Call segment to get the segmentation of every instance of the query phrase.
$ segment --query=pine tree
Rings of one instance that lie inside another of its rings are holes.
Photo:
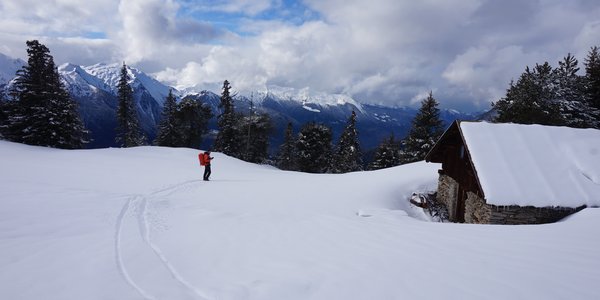
[[[215,140],[214,150],[222,152],[225,154],[238,157],[240,144],[237,129],[239,117],[234,110],[233,99],[230,93],[231,85],[226,79],[223,84],[219,107],[222,111],[221,113],[217,118],[217,123],[219,131]]]
[[[291,122],[288,122],[284,137],[284,143],[279,147],[279,151],[276,164],[277,164],[277,167],[283,170],[297,170],[296,161],[296,140],[293,134],[293,127]]]
[[[175,97],[170,89],[167,97],[166,97],[163,109],[161,116],[161,120],[158,126],[157,135],[155,142],[156,145],[161,146],[173,147],[177,146],[177,141],[181,139],[178,135],[176,125],[176,121],[177,105]]]
[[[430,92],[427,98],[421,102],[421,108],[413,120],[411,129],[407,137],[403,142],[403,150],[401,154],[401,162],[402,164],[423,160],[429,151],[443,132],[443,124],[440,118],[440,111],[438,107],[438,103]]]
[[[390,135],[390,137],[386,139],[377,147],[373,161],[369,165],[369,170],[374,170],[392,167],[396,166],[400,164],[400,143],[394,139],[394,135]]]
[[[273,126],[269,115],[264,113],[260,114],[255,112],[252,105],[249,115],[242,117],[239,124],[240,134],[243,145],[240,150],[240,158],[246,161],[256,163],[263,163],[268,157],[269,136],[270,136]]]
[[[593,46],[589,52],[585,60],[585,78],[584,82],[585,94],[585,98],[588,105],[596,110],[600,110],[600,56],[599,49],[597,46]]]
[[[15,102],[4,107],[6,119],[2,126],[5,136],[10,140],[27,144],[70,149],[80,148],[88,142],[86,138],[87,133],[77,111],[77,106],[63,86],[51,55],[48,48],[36,40],[27,41],[28,65],[17,71],[15,82],[10,93]]]
[[[334,158],[333,169],[332,171],[336,173],[344,173],[348,172],[359,171],[363,169],[362,164],[362,153],[360,148],[356,126],[356,114],[353,110],[351,115],[344,130],[341,135],[336,150]]]
[[[213,115],[210,107],[199,102],[189,97],[185,97],[177,106],[176,112],[174,114],[174,133],[177,138],[174,142],[176,146],[199,149],[202,142],[202,136],[208,132],[208,122]]]
[[[7,118],[5,134],[9,140],[24,143],[35,143],[37,127],[43,126],[44,122],[38,119],[47,119],[46,110],[46,103],[44,93],[45,83],[47,79],[46,67],[49,55],[49,49],[35,40],[31,41],[27,41],[28,64],[17,71],[15,83],[10,91],[11,97],[16,101],[7,108],[8,120]]]
[[[47,141],[46,145],[59,148],[68,149],[75,149],[82,148],[84,144],[88,143],[87,136],[88,132],[85,128],[79,116],[77,103],[72,99],[60,80],[58,71],[54,64],[52,57],[48,65],[49,70],[53,70],[50,73],[51,82],[49,87],[52,98],[49,111],[53,113],[53,117],[50,121],[46,132],[53,137]]]
[[[129,84],[130,77],[129,76],[126,64],[124,62],[121,70],[119,82],[117,88],[118,97],[117,120],[118,127],[117,130],[116,142],[124,147],[131,147],[143,145],[145,144],[145,138],[140,128],[138,117],[133,98],[133,91]]]
[[[542,65],[536,64],[532,71],[528,66],[515,85],[512,81],[505,97],[492,105],[499,111],[495,122],[511,122],[525,124],[560,125],[566,123],[560,114],[560,105],[556,98],[556,88],[553,69],[547,62]]]
[[[578,75],[579,68],[577,67],[578,61],[570,53],[559,62],[559,67],[554,70],[555,89],[556,93],[555,97],[558,101],[561,117],[564,121],[564,125],[571,127],[585,128],[590,127],[597,127],[600,120],[600,110],[591,107],[585,97],[585,91],[584,78]]]
[[[330,128],[324,125],[311,122],[304,125],[299,134],[296,145],[298,169],[303,172],[314,173],[324,173],[330,170],[332,150],[332,133]]]
[[[10,104],[5,98],[5,97],[4,93],[0,92],[0,139],[5,139],[5,127],[7,123],[9,110],[9,104]]]

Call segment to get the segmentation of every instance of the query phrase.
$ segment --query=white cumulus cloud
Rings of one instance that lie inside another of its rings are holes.
[[[294,3],[278,0],[228,0],[206,1],[176,0],[57,0],[45,1],[23,0],[5,0],[0,5],[0,52],[15,57],[26,58],[25,40],[36,38],[49,46],[58,63],[69,62],[84,64],[125,61],[176,87],[196,87],[216,90],[227,78],[238,91],[263,88],[268,84],[329,93],[345,93],[363,102],[399,105],[418,105],[419,99],[431,91],[442,106],[465,109],[484,109],[504,94],[510,80],[518,78],[526,66],[547,61],[554,65],[569,52],[575,54],[582,64],[589,48],[600,42],[600,5],[594,0],[559,1],[555,0],[526,1],[516,0],[437,0],[419,1],[397,0],[308,0]]]

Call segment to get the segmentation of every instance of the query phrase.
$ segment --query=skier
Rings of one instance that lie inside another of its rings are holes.
[[[200,164],[205,167],[203,179],[205,181],[209,181],[209,178],[211,174],[211,160],[215,158],[210,156],[210,151],[205,151],[204,153],[200,153],[199,156]]]

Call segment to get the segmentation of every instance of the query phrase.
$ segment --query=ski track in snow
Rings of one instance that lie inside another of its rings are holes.
[[[130,208],[132,203],[138,196],[134,196],[127,199],[125,204],[122,209],[117,219],[115,238],[115,250],[116,260],[117,266],[121,274],[125,279],[129,285],[137,291],[143,298],[148,299],[154,300],[155,298],[151,296],[145,291],[136,284],[131,278],[123,261],[121,253],[121,236],[123,221],[126,215]]]
[[[146,299],[156,299],[134,282],[125,266],[121,252],[121,234],[123,227],[123,221],[131,208],[135,207],[139,230],[144,242],[152,251],[162,264],[169,272],[171,277],[181,286],[200,299],[212,299],[210,297],[191,284],[180,274],[162,251],[159,246],[152,241],[150,224],[147,217],[148,213],[148,203],[154,199],[158,199],[188,188],[191,184],[197,184],[201,180],[191,180],[177,184],[152,192],[147,195],[135,195],[128,198],[117,219],[115,239],[116,262],[120,272],[130,286]]]

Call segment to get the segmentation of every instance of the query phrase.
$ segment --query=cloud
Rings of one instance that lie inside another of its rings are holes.
[[[506,94],[505,92],[511,79],[518,80],[517,74],[522,74],[526,65],[534,65],[541,54],[536,52],[530,53],[525,53],[522,47],[513,45],[497,49],[485,46],[475,47],[471,47],[465,52],[457,56],[448,66],[442,74],[442,77],[448,81],[451,85],[459,89],[470,98],[477,102],[473,104],[483,106],[499,99]]]
[[[27,58],[25,42],[32,39],[37,39],[46,44],[57,62],[90,63],[96,62],[100,59],[111,59],[117,51],[112,41],[105,38],[103,33],[115,30],[116,26],[110,18],[97,16],[116,16],[118,1],[104,0],[91,0],[82,2],[73,0],[49,1],[21,0],[4,0],[0,5],[0,46],[0,51],[10,56],[25,59]],[[94,36],[89,33],[97,33],[95,38],[84,38],[83,36]]]
[[[124,60],[146,72],[153,73],[160,79],[179,87],[194,86],[217,90],[225,78],[239,91],[262,88],[266,85],[277,85],[330,93],[347,93],[362,102],[397,105],[417,105],[430,90],[442,106],[472,110],[483,109],[503,95],[511,79],[517,79],[526,66],[547,61],[554,65],[570,51],[582,62],[590,47],[596,45],[600,39],[600,6],[593,0],[558,1],[554,0],[527,1],[513,0],[412,1],[404,0],[308,0],[291,4],[287,1],[275,0],[244,1],[240,0],[195,1],[187,0],[92,0],[86,1],[64,0],[58,1],[8,0],[0,4],[0,51],[11,56],[24,57],[26,39],[37,38],[48,43],[57,61],[85,64],[107,60]]]
[[[202,9],[213,11],[220,11],[230,13],[240,13],[252,16],[254,16],[269,9],[273,6],[275,1],[267,0],[234,0],[232,1],[215,1],[208,6],[207,6]]]
[[[576,36],[574,44],[576,45],[574,54],[579,57],[581,62],[587,55],[590,47],[595,46],[600,46],[600,20],[596,21],[586,22],[578,35]]]
[[[175,51],[179,46],[187,47],[208,42],[218,35],[218,31],[211,25],[201,21],[185,18],[178,18],[177,14],[179,6],[176,2],[169,0],[129,0],[120,2],[119,12],[122,22],[122,29],[118,32],[119,39],[124,45],[125,59],[131,63],[135,63],[145,60],[156,60],[165,55],[176,55]]]
[[[385,0],[369,1],[306,1],[307,6],[321,16],[320,20],[307,21],[299,25],[284,22],[244,19],[253,26],[254,35],[246,37],[231,45],[215,47],[200,60],[181,69],[182,78],[169,77],[183,85],[194,83],[208,86],[208,82],[220,82],[226,77],[239,89],[251,89],[270,84],[349,94],[364,102],[403,105],[414,105],[432,89],[444,107],[459,107],[467,109],[483,109],[503,95],[511,79],[517,78],[526,66],[545,61],[555,61],[576,47],[575,36],[581,45],[595,38],[593,19],[596,13],[591,13],[579,5],[564,5],[560,2],[544,1],[538,3],[517,1],[407,1]],[[577,21],[560,21],[561,14]]]
[[[109,62],[117,60],[120,56],[120,51],[113,41],[106,39],[90,39],[74,37],[75,38],[56,38],[46,39],[46,43],[51,50],[51,52],[56,62],[69,62],[80,65],[90,65],[102,62]]]
[[[185,83],[191,77],[206,79],[218,74],[212,71],[219,65],[219,75],[228,78],[241,89],[249,88],[253,85],[272,84],[300,88],[309,87],[314,90],[350,94],[365,102],[384,103],[408,101],[415,95],[432,88],[425,72],[436,72],[437,61],[444,57],[437,55],[434,49],[426,49],[423,35],[434,37],[434,24],[424,25],[415,32],[415,26],[411,26],[411,10],[428,10],[417,5],[398,5],[398,1],[389,1],[380,5],[367,4],[363,0],[345,5],[345,1],[320,1],[307,4],[322,15],[323,20],[310,21],[297,26],[281,22],[270,22],[271,27],[264,27],[254,36],[248,37],[233,50],[228,47],[215,47],[212,52],[197,64],[187,66],[181,73],[196,75],[185,76]],[[460,18],[461,11],[473,11],[478,5],[472,4],[448,6],[451,11],[446,22],[450,23]],[[447,12],[437,11],[435,14],[439,22]],[[398,16],[398,9],[406,9],[402,15]],[[424,56],[414,56],[415,51]]]
[[[125,60],[129,63],[152,67],[146,72],[153,72],[170,67],[180,67],[202,55],[207,53],[212,39],[227,35],[223,31],[204,21],[178,15],[181,7],[177,2],[169,0],[150,0],[146,1],[134,0],[123,1],[113,0],[90,0],[86,1],[68,0],[39,1],[31,0],[7,0],[0,4],[0,40],[4,46],[0,48],[3,53],[16,57],[26,58],[25,41],[31,39],[37,39],[48,46],[57,62],[70,62],[82,64]]]
[[[112,20],[106,16],[116,15],[116,4],[119,2],[115,0],[91,0],[83,2],[74,0],[48,1],[24,0],[5,0],[0,6],[0,27],[5,33],[37,35],[42,36],[66,36],[73,37],[78,35],[82,32],[91,31],[100,31],[112,26]]]

